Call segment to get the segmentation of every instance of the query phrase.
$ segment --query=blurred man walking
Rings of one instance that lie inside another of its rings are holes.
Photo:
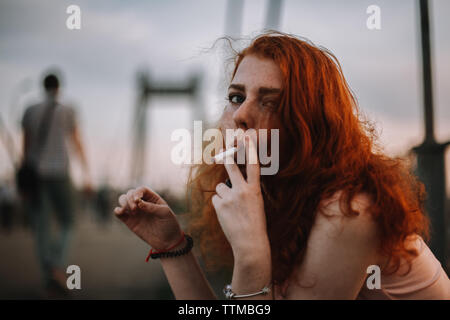
[[[44,79],[43,84],[46,96],[44,102],[28,107],[25,112],[22,121],[24,136],[24,162],[29,167],[34,168],[35,174],[27,173],[28,177],[36,174],[35,188],[25,197],[27,211],[35,238],[37,254],[42,271],[43,279],[48,295],[66,293],[66,260],[71,237],[74,217],[74,210],[72,198],[72,186],[69,171],[69,152],[67,142],[71,142],[82,164],[85,175],[85,186],[90,190],[90,177],[87,163],[76,120],[76,115],[73,109],[58,102],[59,82],[57,75],[49,74]],[[51,218],[52,209],[55,214],[59,231],[56,237],[53,237]]]

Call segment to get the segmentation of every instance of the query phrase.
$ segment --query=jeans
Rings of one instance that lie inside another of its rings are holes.
[[[46,286],[50,283],[52,276],[52,270],[56,268],[62,269],[65,265],[72,234],[74,216],[72,190],[72,185],[69,177],[57,177],[47,178],[43,177],[39,183],[39,187],[38,194],[33,201],[29,201],[27,205],[27,210],[35,240],[37,254],[42,273],[44,284]],[[55,220],[59,230],[55,236],[52,231],[52,210],[55,215]]]

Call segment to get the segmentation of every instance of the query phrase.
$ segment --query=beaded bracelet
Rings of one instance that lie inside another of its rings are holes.
[[[169,248],[167,251],[153,252],[153,248],[150,252],[146,260],[147,262],[150,258],[154,259],[163,258],[175,257],[179,256],[184,255],[190,252],[193,247],[193,241],[192,237],[186,234],[184,234],[180,242],[172,247],[175,247],[181,243],[184,238],[186,239],[187,243],[185,247],[181,249],[174,251],[168,251],[172,248]]]

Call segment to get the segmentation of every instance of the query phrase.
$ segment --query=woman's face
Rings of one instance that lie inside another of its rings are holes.
[[[243,58],[228,89],[228,96],[229,102],[225,109],[221,119],[222,129],[242,129],[245,131],[252,128],[257,131],[260,129],[280,129],[280,120],[278,114],[275,112],[279,103],[280,95],[282,88],[282,74],[280,68],[271,60],[258,57],[254,55],[248,55]]]

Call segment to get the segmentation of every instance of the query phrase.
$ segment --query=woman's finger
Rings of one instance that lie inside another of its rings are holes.
[[[215,194],[216,195],[213,195],[211,199],[212,201],[212,203],[215,209],[217,210],[218,204],[220,200],[220,197],[219,196]]]
[[[233,186],[237,186],[240,185],[245,182],[245,180],[242,175],[237,165],[234,161],[234,155],[226,158],[224,162],[224,165]]]
[[[124,208],[128,207],[127,200],[127,198],[125,194],[123,194],[119,197],[118,201],[119,205],[123,208],[126,209]]]
[[[142,186],[144,187],[140,187],[135,190],[135,196],[147,202],[164,205],[167,204],[158,194],[149,188]]]
[[[223,183],[219,183],[216,187],[216,192],[219,197],[224,198],[224,197],[228,191],[232,190],[231,189]]]
[[[257,150],[255,143],[251,137],[246,135],[246,139],[248,147],[246,149],[246,164],[247,180],[248,184],[259,185],[260,181],[260,168]]]
[[[133,211],[137,208],[136,203],[136,201],[134,199],[134,189],[130,189],[127,193],[126,195],[127,199],[128,207]]]
[[[143,198],[144,190],[142,190],[146,187],[142,187],[135,189],[133,196],[133,200],[137,203],[139,200]]]
[[[124,212],[123,208],[121,207],[117,207],[114,209],[114,213],[118,216],[122,215]]]
[[[150,202],[145,201],[141,199],[137,202],[137,206],[140,210],[146,212],[144,213],[152,214],[159,217],[164,217],[167,215],[167,211],[168,209],[166,205],[157,204]]]

